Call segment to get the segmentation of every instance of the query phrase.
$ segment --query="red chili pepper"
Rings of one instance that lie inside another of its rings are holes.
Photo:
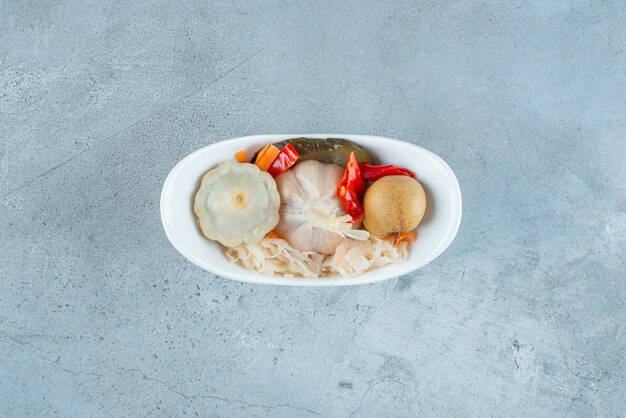
[[[363,162],[358,164],[361,171],[361,175],[368,181],[375,181],[383,177],[393,175],[403,175],[412,177],[416,176],[414,172],[404,168],[397,167],[393,165],[371,165],[367,163]]]
[[[364,211],[360,200],[363,196],[365,191],[366,185],[363,179],[359,165],[353,152],[350,153],[343,177],[337,188],[337,194],[342,202],[342,203],[347,214],[351,215],[353,222],[361,221]]]
[[[274,161],[270,166],[267,171],[274,178],[278,176],[294,165],[298,158],[299,158],[299,154],[291,144],[287,144],[286,146],[282,148]]]

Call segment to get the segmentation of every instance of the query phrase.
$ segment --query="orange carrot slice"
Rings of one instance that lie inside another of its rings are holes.
[[[275,146],[271,144],[268,144],[260,151],[258,155],[255,163],[262,171],[266,171],[271,165],[279,154],[279,149]]]
[[[269,238],[278,239],[279,237],[277,233],[273,230],[269,232],[265,235],[265,238]]]
[[[239,163],[243,163],[247,161],[247,154],[245,150],[241,150],[235,153],[235,158]]]
[[[394,233],[392,241],[394,247],[397,247],[400,242],[405,241],[406,241],[408,245],[409,245],[415,241],[416,237],[416,233],[414,232],[402,232],[398,233]]]

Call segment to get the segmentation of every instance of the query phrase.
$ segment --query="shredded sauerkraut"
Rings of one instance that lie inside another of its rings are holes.
[[[407,260],[408,255],[407,242],[400,242],[396,248],[389,241],[370,236],[366,241],[359,241],[351,239],[344,240],[337,248],[334,255],[329,256],[324,259],[324,264],[325,270],[329,273],[338,273],[344,276],[352,276],[364,273],[369,270],[381,267],[394,262]]]
[[[317,278],[337,273],[343,276],[354,276],[365,272],[394,262],[406,260],[408,253],[407,242],[401,242],[395,247],[388,241],[371,236],[364,240],[358,240],[346,238],[340,243],[334,254],[326,256],[315,252],[302,252],[292,247],[286,240],[277,238],[264,238],[259,244],[243,244],[227,249],[226,256],[232,262],[238,263],[247,269],[258,273],[296,277]]]

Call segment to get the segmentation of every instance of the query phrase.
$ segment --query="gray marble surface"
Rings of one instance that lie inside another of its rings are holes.
[[[623,1],[283,2],[140,2],[0,1],[0,416],[256,416],[260,417],[501,416],[623,416],[626,406],[625,354],[626,346],[626,170],[626,6]],[[440,154],[456,171],[464,197],[464,218],[456,241],[439,259],[415,273],[379,284],[345,288],[298,288],[246,285],[216,277],[190,264],[170,246],[161,227],[158,204],[162,182],[175,163],[191,151],[227,138],[252,133],[338,132],[374,134],[407,140]]]

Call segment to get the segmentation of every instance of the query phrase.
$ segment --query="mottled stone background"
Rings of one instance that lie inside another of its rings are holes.
[[[40,1],[0,0],[0,416],[194,416],[327,417],[436,416],[623,416],[626,406],[626,273],[626,4],[622,1],[344,1],[194,2]],[[374,134],[406,140],[436,152],[447,160],[458,176],[464,196],[464,219],[456,241],[439,259],[415,273],[380,284],[345,288],[295,288],[246,285],[216,277],[190,264],[167,242],[159,218],[160,189],[168,171],[185,155],[207,144],[247,134],[333,132]]]

